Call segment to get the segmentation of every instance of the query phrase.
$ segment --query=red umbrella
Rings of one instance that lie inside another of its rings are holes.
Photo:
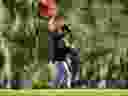
[[[54,0],[40,0],[39,5],[39,10],[40,16],[52,16],[56,15],[57,9],[56,5],[56,1]]]

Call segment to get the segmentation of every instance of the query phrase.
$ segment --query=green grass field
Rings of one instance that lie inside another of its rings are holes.
[[[108,89],[110,90],[104,89],[63,89],[65,90],[61,89],[57,90],[59,89],[47,89],[49,90],[45,89],[47,90],[22,90],[18,91],[12,90],[0,90],[0,96],[128,96],[128,90],[115,90],[113,89],[114,90]]]

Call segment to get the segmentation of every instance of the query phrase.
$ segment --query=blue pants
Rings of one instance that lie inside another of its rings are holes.
[[[67,52],[68,55],[68,52],[71,56],[71,58],[70,58],[72,62],[71,64],[72,70],[72,80],[75,80],[77,74],[79,79],[79,77],[80,73],[79,75],[80,69],[80,62],[79,49],[77,48],[69,48]],[[58,80],[60,80],[64,79],[64,69],[65,71],[64,66],[63,64],[57,64],[58,74],[58,78],[57,76]],[[65,52],[66,52],[66,51],[65,50]]]
[[[64,64],[57,64],[57,69],[58,71],[56,80],[59,81],[60,81],[64,80],[65,74],[64,72],[65,70]]]
[[[59,84],[61,80],[62,81],[63,81],[65,76],[65,72],[64,74],[65,68],[63,64],[57,64],[57,75],[56,80],[52,81],[49,81],[49,84],[54,84],[52,85],[57,84]]]

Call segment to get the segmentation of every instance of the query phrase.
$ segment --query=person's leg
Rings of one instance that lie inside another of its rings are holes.
[[[56,55],[56,60],[59,61],[56,65],[57,65],[57,72],[58,70],[56,80],[60,82],[62,84],[63,84],[65,75],[65,71],[67,67],[66,68],[65,55],[64,44],[64,40],[59,38],[59,37],[64,34],[58,34],[57,32],[56,37],[57,38],[56,45],[57,43],[56,48],[57,46]]]
[[[57,75],[56,80],[59,81],[63,81],[64,79],[64,70],[65,72],[64,62],[56,62],[57,71]]]
[[[64,42],[61,38],[60,40],[57,40],[56,44],[57,42],[56,48],[57,46],[56,55],[56,61],[59,61],[57,62],[56,63],[57,71],[57,75],[56,80],[61,84],[63,84],[64,79],[65,75],[65,69],[64,62],[65,58],[64,53],[64,49],[63,45],[64,47]],[[62,63],[62,61],[63,61],[63,62]]]
[[[48,38],[48,64],[49,62],[48,67],[50,71],[50,77],[49,86],[55,87],[53,86],[55,86],[54,82],[56,79],[56,72],[57,74],[56,69],[56,65],[54,64],[55,52],[55,42],[53,36],[54,38],[54,34],[50,33],[47,35],[49,35]]]
[[[78,80],[79,78],[80,73],[79,75],[80,69],[80,60],[79,49],[77,48],[71,48],[71,53],[72,57],[71,55],[72,65],[71,63],[72,69],[72,80],[76,80],[76,76]]]
[[[57,46],[56,51],[56,60],[59,61],[64,61],[65,59],[65,55],[64,44],[64,40],[62,39],[60,39],[56,41],[56,48]]]
[[[48,60],[49,64],[51,61],[52,63],[55,57],[55,43],[52,37],[52,36],[51,32],[50,34],[47,35],[49,35],[48,38]]]
[[[51,73],[54,74],[52,75],[57,77],[55,79],[53,76],[54,80],[53,82],[51,81],[53,83],[55,83],[56,81],[60,81],[64,80],[64,71],[65,69],[63,63],[59,63],[59,62],[55,64],[55,61],[63,61],[65,57],[64,54],[64,41],[61,39],[59,39],[60,35],[61,34],[58,34],[54,32],[55,33],[50,33],[49,36],[48,40],[50,41],[48,41],[49,45],[48,47],[49,53],[48,52],[49,57],[48,58],[50,63],[52,61],[53,64],[49,64],[49,65],[51,69]],[[55,74],[56,72],[56,76]]]

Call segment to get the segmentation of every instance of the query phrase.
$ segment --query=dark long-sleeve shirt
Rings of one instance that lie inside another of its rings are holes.
[[[64,36],[64,32],[49,32],[48,35],[49,36],[48,39],[48,48],[49,54],[48,52],[49,56],[49,60],[55,61],[55,60],[59,61],[57,60],[64,60],[65,56],[64,47],[64,42],[63,38]]]

